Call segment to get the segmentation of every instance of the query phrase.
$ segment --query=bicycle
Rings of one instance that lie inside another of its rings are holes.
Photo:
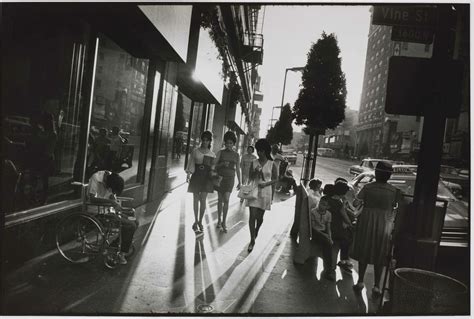
[[[65,259],[72,263],[77,264],[85,263],[94,259],[99,255],[103,256],[103,261],[105,266],[110,269],[114,269],[119,263],[119,254],[121,250],[122,239],[121,220],[125,216],[134,216],[134,210],[126,209],[122,211],[116,211],[111,205],[92,203],[85,200],[82,206],[81,212],[71,214],[60,221],[56,230],[56,245],[59,252]],[[135,250],[133,242],[126,256],[133,254]],[[88,208],[93,206],[97,208],[97,213],[91,213]],[[134,200],[132,198],[118,197],[119,200],[124,201]],[[89,185],[75,182],[74,185],[80,185],[85,188]]]

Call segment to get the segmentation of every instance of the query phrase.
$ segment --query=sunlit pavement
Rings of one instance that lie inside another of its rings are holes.
[[[99,260],[82,265],[70,265],[54,252],[36,260],[5,278],[5,314],[64,314],[165,313],[335,313],[357,314],[375,311],[375,306],[365,288],[359,296],[352,291],[352,284],[357,278],[356,268],[351,276],[337,270],[337,283],[330,282],[320,276],[322,262],[320,258],[308,261],[305,265],[294,265],[292,259],[296,244],[291,241],[289,234],[294,214],[295,197],[277,195],[271,211],[267,212],[253,251],[248,254],[249,232],[247,224],[248,210],[233,193],[227,224],[228,234],[221,233],[216,228],[217,214],[216,210],[217,198],[216,194],[209,196],[204,235],[197,238],[191,227],[193,222],[192,195],[187,193],[185,185],[175,190],[164,200],[159,208],[140,215],[141,226],[136,235],[137,252],[129,259],[129,263],[114,270],[106,270]],[[371,287],[372,273],[370,266],[366,278],[367,287]]]

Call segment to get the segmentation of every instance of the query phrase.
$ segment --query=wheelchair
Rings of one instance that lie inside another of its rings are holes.
[[[60,221],[56,230],[56,245],[59,252],[66,260],[72,263],[77,264],[85,263],[93,260],[98,257],[102,257],[104,265],[110,269],[114,269],[120,264],[119,257],[122,242],[121,219],[131,217],[135,218],[133,209],[125,209],[119,212],[109,205],[98,204],[86,201],[81,212],[71,214]],[[133,254],[135,250],[133,242],[125,256],[129,256]],[[122,201],[134,200],[131,198],[119,197],[118,199]]]

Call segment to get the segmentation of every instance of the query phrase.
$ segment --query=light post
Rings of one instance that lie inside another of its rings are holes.
[[[276,106],[272,108],[271,126],[273,127],[273,123],[274,119],[273,118],[274,112],[273,112],[275,108],[283,108],[285,90],[286,86],[287,72],[290,71],[295,71],[293,72],[299,71],[303,71],[304,69],[304,67],[292,67],[290,68],[286,68],[285,71],[284,81],[283,88],[281,103],[281,105],[280,106]]]

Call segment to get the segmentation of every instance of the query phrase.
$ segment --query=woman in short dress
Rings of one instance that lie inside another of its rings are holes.
[[[229,131],[224,134],[224,142],[225,148],[217,152],[216,159],[216,166],[217,174],[222,177],[221,183],[216,189],[218,193],[218,206],[217,204],[218,219],[217,228],[219,228],[225,233],[227,233],[226,221],[228,210],[230,194],[231,194],[235,181],[235,175],[237,175],[238,180],[237,189],[240,189],[240,183],[241,179],[240,170],[236,168],[240,167],[240,158],[238,153],[233,150],[237,139],[235,133]]]
[[[265,139],[260,139],[255,143],[255,148],[257,152],[258,158],[252,162],[250,173],[250,179],[258,185],[258,193],[257,198],[248,200],[247,205],[249,208],[249,217],[250,243],[248,247],[248,252],[252,251],[255,244],[255,240],[258,235],[259,230],[262,224],[265,211],[271,209],[272,197],[272,186],[278,181],[278,168],[272,159],[270,143]]]
[[[253,153],[254,151],[254,147],[250,145],[247,148],[247,153],[243,155],[242,154],[241,162],[242,180],[242,184],[246,185],[249,181],[249,175],[251,163],[256,159],[256,157]]]
[[[204,131],[201,135],[201,145],[192,152],[186,169],[187,177],[187,181],[189,182],[188,191],[189,192],[193,193],[193,205],[195,221],[192,227],[195,232],[202,232],[203,228],[202,221],[206,207],[206,201],[208,193],[213,193],[212,173],[214,169],[215,154],[211,150],[212,132],[208,131]]]
[[[379,162],[375,169],[375,181],[367,184],[361,189],[357,195],[357,199],[363,202],[364,206],[362,211],[358,218],[351,257],[359,262],[359,276],[357,284],[354,285],[354,290],[359,291],[364,288],[364,277],[368,264],[374,264],[375,282],[371,293],[377,298],[381,293],[379,286],[383,268],[389,248],[394,216],[393,210],[397,205],[400,198],[400,191],[395,187],[387,183],[392,173],[392,168],[391,164],[384,162]]]

